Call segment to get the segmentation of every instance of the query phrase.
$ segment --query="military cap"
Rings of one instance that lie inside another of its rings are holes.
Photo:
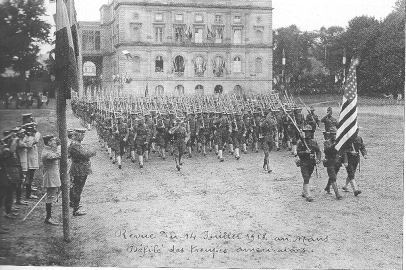
[[[328,107],[327,110],[328,111],[332,111],[332,107]]]
[[[309,125],[307,125],[301,130],[305,132],[308,131],[313,132],[313,130],[311,126]]]
[[[23,128],[20,128],[17,132],[17,134],[25,133],[27,131]]]
[[[315,110],[313,106],[310,106],[310,111],[314,111]]]
[[[76,128],[74,129],[75,133],[80,133],[84,134],[86,131],[86,129],[84,128]]]
[[[13,133],[11,130],[7,130],[3,131],[3,136],[6,137]]]
[[[22,114],[22,118],[24,119],[31,118],[32,117],[32,113],[25,113],[27,114]]]
[[[49,141],[54,138],[55,138],[54,135],[45,135],[47,136],[43,136],[43,140],[45,145],[48,145]]]
[[[14,133],[17,133],[21,128],[22,127],[15,127],[12,129],[10,130]]]
[[[68,135],[71,134],[75,133],[74,132],[74,130],[72,129],[68,129],[67,131]]]

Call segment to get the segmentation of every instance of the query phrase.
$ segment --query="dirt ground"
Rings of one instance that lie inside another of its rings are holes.
[[[46,207],[42,203],[27,221],[21,221],[30,207],[22,208],[19,219],[11,221],[0,218],[0,222],[11,230],[9,234],[0,236],[0,264],[124,267],[261,268],[325,268],[402,269],[403,217],[404,106],[374,107],[359,107],[360,134],[364,139],[368,152],[368,159],[361,159],[361,172],[357,171],[356,178],[362,193],[357,198],[351,193],[342,193],[344,199],[338,202],[334,196],[326,194],[323,189],[327,181],[327,171],[320,165],[311,180],[311,191],[315,198],[314,202],[308,203],[301,197],[302,181],[299,168],[295,166],[293,158],[288,151],[272,152],[271,157],[273,171],[270,175],[262,170],[263,152],[243,154],[239,162],[227,153],[225,163],[220,163],[211,152],[206,158],[196,154],[192,159],[185,158],[181,172],[176,171],[173,159],[160,160],[155,153],[143,169],[125,159],[122,171],[110,162],[105,151],[98,146],[95,129],[87,132],[84,143],[98,149],[97,157],[92,158],[93,174],[89,177],[82,196],[82,203],[88,214],[81,217],[71,217],[72,242],[64,243],[62,239],[62,227],[50,227],[43,224]],[[37,119],[40,124],[48,122],[54,116],[45,114]],[[339,187],[345,182],[346,174],[343,168],[338,175]],[[79,127],[79,121],[70,115],[68,126]],[[54,211],[57,218],[62,223],[60,202]],[[320,116],[324,115],[326,108],[318,107],[315,112]],[[321,128],[316,136],[321,146]],[[336,105],[333,115],[338,115],[339,109]]]

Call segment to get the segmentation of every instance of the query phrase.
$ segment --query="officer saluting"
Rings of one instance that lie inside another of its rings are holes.
[[[304,181],[302,197],[306,198],[307,202],[311,202],[314,200],[311,196],[309,192],[309,182],[312,174],[316,165],[320,163],[321,156],[321,152],[319,147],[317,141],[313,139],[313,133],[311,125],[306,125],[302,131],[305,133],[305,138],[300,140],[300,141],[297,145],[297,153],[299,160],[296,165],[301,168],[301,173]]]
[[[81,142],[83,141],[86,129],[82,128],[79,128],[75,130],[72,139],[73,139],[68,149],[68,154],[71,158],[72,162],[69,173],[70,173],[72,183],[72,187],[70,191],[71,206],[73,207],[73,215],[78,216],[85,215],[85,212],[79,210],[80,201],[82,192],[88,175],[92,173],[91,167],[90,158],[96,155],[96,151],[91,151],[84,148]]]
[[[328,132],[332,126],[337,127],[338,123],[337,119],[332,116],[332,108],[330,107],[328,107],[327,111],[327,115],[322,118],[321,121],[324,125],[325,127],[325,131]]]

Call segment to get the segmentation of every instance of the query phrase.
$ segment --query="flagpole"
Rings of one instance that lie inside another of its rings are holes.
[[[59,76],[56,76],[57,82],[57,89],[56,93],[57,105],[56,109],[57,119],[57,127],[61,144],[60,174],[61,181],[62,201],[63,232],[64,237],[64,241],[69,242],[71,241],[70,234],[70,227],[69,204],[69,181],[68,176],[67,143],[67,134],[66,111],[67,106],[66,103],[66,96],[64,84],[67,84],[68,82],[64,82],[60,73]],[[58,10],[59,2],[64,0],[57,0],[57,7],[56,11],[57,17],[61,15],[62,10]],[[62,3],[63,6],[66,3]],[[58,24],[58,18],[56,23]],[[55,43],[58,45],[58,42]],[[58,61],[58,58],[55,59]]]

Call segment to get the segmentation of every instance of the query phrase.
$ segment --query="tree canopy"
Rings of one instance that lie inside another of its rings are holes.
[[[44,0],[4,0],[0,5],[0,73],[3,73],[7,68],[11,68],[25,76],[25,72],[36,65],[37,56],[40,50],[40,46],[50,42],[49,35],[51,26],[40,18],[45,15]]]

